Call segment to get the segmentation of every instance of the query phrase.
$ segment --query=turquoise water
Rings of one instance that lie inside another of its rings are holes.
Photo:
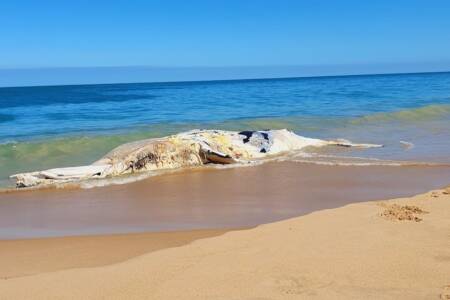
[[[119,144],[144,138],[162,136],[194,128],[249,129],[288,128],[301,135],[322,138],[344,138],[359,142],[384,144],[385,148],[362,151],[343,152],[338,154],[389,159],[450,162],[450,73],[428,73],[422,74],[378,75],[227,81],[60,86],[9,88],[0,88],[0,181],[5,184],[7,176],[19,172],[62,166],[68,166],[91,163]]]

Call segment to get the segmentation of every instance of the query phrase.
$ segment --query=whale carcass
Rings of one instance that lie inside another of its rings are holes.
[[[299,150],[305,147],[312,146],[319,147],[327,145],[332,145],[364,147],[377,147],[381,145],[363,144],[353,144],[347,141],[328,141],[303,137],[285,129],[280,130],[250,131],[195,130],[166,137],[143,140],[124,144],[112,150],[103,157],[90,165],[84,166],[52,169],[40,171],[16,174],[11,176],[16,182],[16,187],[26,187],[69,182],[89,179],[110,177],[133,173],[197,166],[208,164],[225,164],[240,163],[275,155],[294,150]]]

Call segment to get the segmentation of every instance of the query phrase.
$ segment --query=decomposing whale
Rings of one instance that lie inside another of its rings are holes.
[[[17,188],[55,184],[90,179],[110,177],[133,173],[197,166],[208,164],[228,164],[248,162],[253,160],[275,155],[294,150],[298,150],[310,146],[319,147],[329,145],[335,145],[349,147],[378,147],[382,145],[366,144],[354,144],[345,140],[329,141],[303,137],[285,129],[280,130],[248,131],[194,130],[162,138],[149,139],[128,143],[115,148],[100,159],[90,165],[75,167],[60,168],[17,174],[11,176],[16,182]]]

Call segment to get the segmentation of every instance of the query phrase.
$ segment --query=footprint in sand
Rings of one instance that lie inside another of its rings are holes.
[[[386,209],[381,213],[381,217],[393,221],[410,221],[419,222],[423,220],[416,215],[425,214],[429,212],[423,210],[417,206],[392,204],[390,205],[383,203],[379,205]]]

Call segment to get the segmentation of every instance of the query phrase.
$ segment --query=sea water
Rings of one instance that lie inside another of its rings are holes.
[[[327,139],[346,139],[360,143],[384,144],[383,148],[360,150],[336,148],[313,150],[296,158],[298,162],[316,157],[320,163],[359,163],[368,164],[379,161],[411,161],[450,164],[450,73],[422,73],[415,74],[374,75],[248,80],[154,83],[53,86],[0,88],[0,185],[13,184],[8,179],[9,175],[20,172],[87,164],[92,163],[114,147],[126,142],[153,137],[159,137],[196,128],[236,130],[289,129],[303,136]]]

